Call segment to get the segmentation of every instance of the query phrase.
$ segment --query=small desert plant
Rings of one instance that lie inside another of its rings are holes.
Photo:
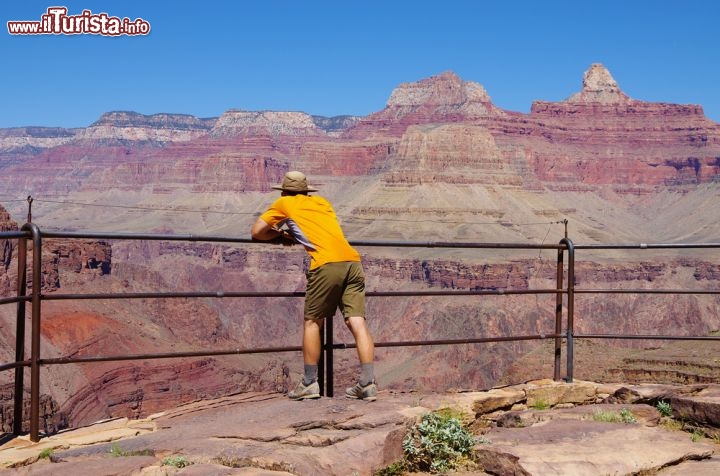
[[[697,425],[694,423],[681,418],[679,419],[670,418],[661,423],[663,427],[669,430],[682,431],[689,433],[692,442],[697,442],[706,437],[716,443],[720,442],[720,434],[713,431],[707,431],[708,429]]]
[[[135,456],[154,456],[154,451],[150,449],[136,450],[124,450],[119,444],[115,443],[111,447],[109,451],[110,456],[114,457]]]
[[[39,454],[39,459],[50,459],[53,454],[54,450],[51,448],[45,448],[47,449],[43,449]]]
[[[189,466],[191,463],[183,456],[171,456],[163,459],[162,466],[172,466],[178,468],[183,468]]]
[[[529,406],[532,408],[538,410],[545,410],[550,408],[552,406],[546,400],[542,399],[537,399]]]
[[[672,409],[671,404],[662,400],[661,400],[656,403],[656,408],[663,417],[670,417],[672,414]]]
[[[397,461],[384,468],[381,469],[374,472],[372,476],[403,476],[406,472],[406,466],[404,461]]]
[[[637,420],[630,410],[624,408],[617,412],[598,410],[594,413],[593,417],[594,421],[607,422],[621,422],[629,424],[638,422]]]
[[[109,454],[113,457],[118,457],[125,456],[127,455],[126,451],[121,448],[119,444],[115,443],[110,447]]]
[[[234,468],[240,468],[246,465],[246,460],[242,458],[227,457],[223,456],[223,457],[214,458],[214,462],[223,466]]]
[[[458,418],[445,414],[429,413],[422,417],[421,421],[412,427],[402,443],[405,459],[405,469],[409,471],[428,471],[432,473],[441,473],[457,467],[464,461],[468,461],[476,441],[474,436],[463,426]]]
[[[632,424],[637,423],[637,419],[629,409],[625,408],[623,408],[620,412],[620,416],[621,420],[623,423]]]
[[[683,431],[685,426],[685,425],[682,421],[673,419],[668,419],[661,422],[661,425],[665,428],[672,431]]]
[[[433,412],[438,415],[442,419],[446,420],[454,418],[458,420],[462,424],[467,422],[467,416],[462,411],[449,407],[444,407]]]
[[[597,410],[593,415],[593,420],[601,422],[618,422],[618,416],[615,412],[611,412],[602,410]]]

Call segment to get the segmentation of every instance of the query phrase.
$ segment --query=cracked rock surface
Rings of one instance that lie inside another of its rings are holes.
[[[189,404],[139,420],[116,419],[46,437],[33,444],[23,436],[5,442],[0,448],[0,462],[5,474],[44,475],[58,474],[89,475],[369,475],[402,457],[401,443],[409,425],[429,411],[449,407],[461,412],[474,432],[486,440],[475,447],[476,459],[483,469],[461,474],[572,475],[688,474],[701,475],[720,474],[716,429],[720,426],[714,415],[720,402],[718,386],[602,385],[585,382],[565,383],[538,381],[489,391],[423,395],[419,394],[381,392],[376,403],[325,397],[309,401],[291,401],[278,393],[245,393]],[[693,410],[705,426],[682,429],[668,425],[655,406],[660,399],[669,403],[687,425],[694,421]],[[618,414],[622,409],[632,414],[632,422],[598,420],[597,414]],[[188,466],[169,465],[170,458],[187,462]],[[552,405],[540,410],[539,399]]]

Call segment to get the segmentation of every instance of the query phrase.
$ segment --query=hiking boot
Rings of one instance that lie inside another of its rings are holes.
[[[361,386],[359,382],[353,387],[346,389],[345,396],[348,398],[365,400],[366,401],[375,401],[377,398],[377,387],[374,381],[366,386]]]
[[[301,380],[296,386],[294,390],[290,391],[287,395],[290,399],[294,400],[313,399],[320,398],[320,390],[319,385],[317,381],[312,382],[309,386],[305,386]]]

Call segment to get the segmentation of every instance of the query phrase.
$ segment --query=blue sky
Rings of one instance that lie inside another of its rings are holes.
[[[552,1],[372,1],[167,1],[45,1],[4,2],[0,12],[4,29],[0,34],[0,128],[26,126],[86,127],[107,111],[130,110],[145,114],[176,113],[215,118],[229,109],[298,111],[327,116],[346,114],[365,115],[383,109],[394,87],[448,71],[483,85],[497,107],[527,113],[533,100],[560,101],[581,89],[583,74],[593,62],[604,64],[628,96],[644,101],[702,105],[708,118],[720,123],[720,37],[717,32],[720,4],[714,0],[692,1],[607,0],[602,2]],[[39,20],[50,6],[67,6],[69,15],[80,15],[83,10],[134,20],[140,17],[151,24],[148,36],[52,35],[9,35],[6,21]]]

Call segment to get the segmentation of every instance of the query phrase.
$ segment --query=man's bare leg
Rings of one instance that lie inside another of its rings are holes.
[[[304,319],[303,336],[303,340],[302,344],[303,350],[303,356],[304,364],[309,365],[318,365],[321,353],[321,333],[323,326],[324,319],[315,319],[317,320]]]
[[[318,373],[318,364],[321,352],[321,332],[323,320],[304,320],[302,341],[304,366],[303,377],[294,389],[287,394],[290,399],[297,400],[320,398],[320,389],[317,381]]]
[[[353,335],[356,343],[358,357],[361,364],[371,363],[374,362],[374,342],[367,326],[365,318],[361,316],[351,316],[344,321]]]
[[[355,339],[361,370],[357,385],[346,389],[345,395],[349,398],[360,399],[368,401],[374,401],[377,397],[377,388],[375,383],[374,368],[374,343],[364,318],[360,316],[351,316],[344,321],[352,333]]]

